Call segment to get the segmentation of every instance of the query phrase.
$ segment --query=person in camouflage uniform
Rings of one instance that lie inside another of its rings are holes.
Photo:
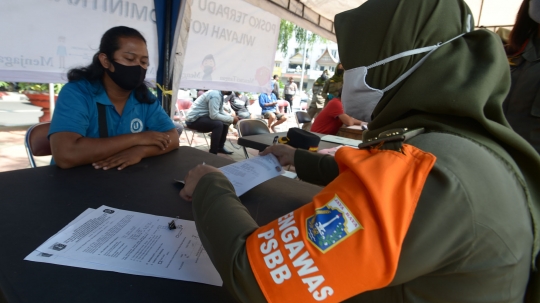
[[[315,82],[312,89],[313,95],[312,100],[307,111],[307,112],[312,119],[320,113],[325,104],[325,97],[321,94],[324,87],[325,83],[328,78],[328,72],[326,69],[319,78]],[[306,130],[310,129],[312,122],[302,124],[302,129]]]

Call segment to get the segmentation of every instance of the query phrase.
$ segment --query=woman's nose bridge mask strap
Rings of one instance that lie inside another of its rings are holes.
[[[434,45],[406,51],[392,56],[371,65],[367,67],[363,66],[347,70],[344,77],[342,97],[342,102],[345,112],[349,115],[355,118],[366,122],[370,122],[373,111],[383,96],[385,92],[391,89],[411,74],[436,50],[441,46],[450,42],[462,36],[462,34],[443,43],[438,43]],[[370,87],[366,82],[366,77],[369,69],[374,67],[379,66],[400,58],[427,52],[429,52],[412,67],[399,77],[392,83],[382,90]]]
[[[385,88],[380,91],[385,92],[391,89],[404,79],[414,72],[431,54],[441,46],[446,44],[464,35],[466,33],[463,33],[443,43],[440,42],[435,45],[420,48],[412,50],[405,51],[401,53],[394,55],[383,60],[372,64],[366,67],[367,71],[371,68],[379,66],[401,58],[427,52],[430,52],[423,57],[423,58],[407,71],[399,77],[392,83]]]

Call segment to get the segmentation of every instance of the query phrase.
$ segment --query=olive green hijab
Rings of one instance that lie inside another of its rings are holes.
[[[332,80],[334,82],[343,82],[343,74],[339,75],[338,74],[337,72],[339,65],[343,64],[340,62],[339,61],[336,65],[335,69],[334,74],[329,80]]]
[[[515,172],[527,191],[529,208],[534,222],[533,265],[540,248],[540,157],[532,147],[511,129],[503,114],[502,105],[510,86],[510,73],[505,54],[497,35],[487,30],[471,31],[474,23],[469,9],[463,0],[369,0],[360,7],[336,15],[335,26],[341,62],[346,70],[362,66],[368,66],[398,53],[447,41],[463,33],[467,34],[441,47],[431,54],[419,68],[395,87],[386,92],[374,110],[368,132],[364,132],[364,139],[373,138],[383,131],[395,128],[412,128],[425,127],[427,131],[435,131],[451,133],[466,137],[487,147],[509,163],[516,163]],[[368,70],[366,81],[370,87],[384,89],[426,55],[424,53],[399,59]]]

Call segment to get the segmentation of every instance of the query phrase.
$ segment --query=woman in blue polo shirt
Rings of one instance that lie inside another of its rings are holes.
[[[68,168],[91,163],[97,169],[123,168],[137,163],[143,158],[166,153],[178,147],[179,137],[174,125],[169,117],[143,82],[149,65],[148,51],[145,38],[136,30],[128,27],[120,26],[109,29],[102,37],[99,49],[89,66],[73,69],[68,72],[68,83],[64,86],[58,97],[56,108],[51,124],[49,135],[54,162],[61,168]]]

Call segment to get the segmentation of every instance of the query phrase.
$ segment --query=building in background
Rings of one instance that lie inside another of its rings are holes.
[[[300,88],[300,82],[302,74],[302,63],[304,59],[304,52],[303,45],[298,45],[294,38],[289,41],[289,52],[284,55],[278,49],[276,56],[274,71],[276,71],[278,64],[280,68],[281,74],[276,72],[273,74],[278,74],[282,83],[285,83],[289,77],[292,77],[300,89],[307,93],[310,98],[313,84],[325,69],[329,71],[329,75],[332,76],[339,59],[337,44],[331,41],[322,42],[316,43],[311,46],[307,45],[305,66],[303,82],[303,88]]]
[[[272,75],[278,75],[280,78],[282,74],[282,68],[281,66],[283,61],[283,57],[281,53],[281,52],[277,51],[275,57],[275,62]]]
[[[332,52],[327,47],[326,49],[321,56],[317,59],[316,63],[319,68],[319,71],[323,72],[321,71],[327,70],[331,73],[333,74],[335,72],[335,68],[338,62],[338,61],[335,56],[331,54],[333,53],[337,55],[337,49]]]

